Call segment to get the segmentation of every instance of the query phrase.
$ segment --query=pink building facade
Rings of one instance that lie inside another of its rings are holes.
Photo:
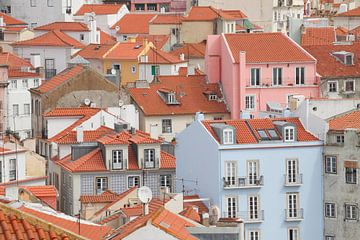
[[[221,82],[227,103],[230,109],[232,118],[237,119],[242,116],[253,117],[264,117],[268,113],[274,110],[273,107],[277,106],[276,111],[280,112],[289,106],[290,97],[298,96],[308,98],[315,97],[319,97],[320,93],[319,88],[319,79],[316,74],[316,59],[289,38],[281,33],[252,33],[250,34],[233,34],[213,35],[208,37],[205,59],[205,69],[208,79],[212,83]]]

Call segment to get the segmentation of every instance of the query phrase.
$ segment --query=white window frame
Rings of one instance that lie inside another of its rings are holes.
[[[293,193],[286,193],[287,212],[287,216],[285,216],[289,219],[296,219],[300,217],[301,216],[300,209],[299,205],[300,207],[299,201],[300,203],[299,193],[295,192],[291,192]]]
[[[226,216],[224,217],[231,218],[235,218],[237,217],[238,209],[238,198],[235,196],[228,196],[226,197],[225,198],[225,202]],[[229,206],[229,202],[230,204],[232,206]]]
[[[165,134],[163,133],[167,134],[171,134],[173,132],[172,119],[163,119],[161,120],[162,126],[162,133]],[[165,123],[167,124],[164,124]]]
[[[259,175],[260,170],[259,161],[257,160],[247,160],[247,184],[252,185],[258,185]]]
[[[331,155],[326,155],[325,158],[325,173],[333,174],[337,174],[337,156]]]
[[[288,228],[288,240],[300,240],[300,229],[296,227],[290,227],[292,228]],[[296,235],[291,236],[291,234],[294,234],[294,231]]]
[[[223,144],[234,144],[234,130],[229,128],[227,128],[223,130]]]
[[[260,237],[261,233],[260,235],[260,230],[248,230],[248,240],[258,240],[262,239]]]
[[[291,126],[286,126],[288,127],[284,127],[284,141],[287,142],[291,142],[295,141],[295,127]]]
[[[30,115],[30,104],[24,104],[24,115]]]
[[[54,7],[54,3],[53,0],[47,0],[47,7]]]
[[[305,67],[296,67],[295,70],[295,85],[304,85],[305,83]],[[299,79],[298,78],[299,75]],[[299,74],[298,73],[299,71]]]
[[[354,168],[350,168],[346,167],[345,170],[345,183],[348,184],[357,184],[358,182],[358,169]],[[347,170],[350,169],[352,171],[350,177],[348,177]]]
[[[16,159],[9,159],[9,181],[12,181],[17,180],[17,163]]]
[[[22,87],[27,89],[28,87],[28,79],[23,79],[22,82]]]
[[[135,181],[136,178],[138,178],[138,187],[142,186],[141,185],[141,176],[139,175],[130,175],[128,176],[127,177],[127,185],[128,189],[132,188],[132,187],[136,186]],[[134,179],[135,180],[131,180],[132,181],[130,185],[130,180],[130,179]]]
[[[344,134],[338,134],[334,136],[335,138],[335,142],[338,144],[344,144],[345,138]]]
[[[156,152],[154,148],[150,148],[148,149],[144,149],[144,167],[147,168],[155,168],[155,166]]]
[[[330,218],[336,218],[336,203],[334,202],[325,202],[324,207],[325,207],[324,211],[325,215],[325,217]]]
[[[30,0],[30,7],[36,7],[36,0]]]
[[[325,240],[335,240],[335,235],[325,235]]]
[[[102,193],[108,189],[108,178],[106,177],[95,177],[95,189],[96,195],[98,195]],[[100,188],[99,189],[98,183],[100,184]],[[100,182],[97,181],[100,180]]]
[[[160,186],[163,187],[167,187],[171,193],[172,191],[172,175],[170,174],[163,174],[165,175],[160,175]]]
[[[250,71],[250,86],[259,86],[261,85],[260,81],[261,77],[261,68],[251,68]],[[254,74],[253,76],[253,72],[254,70]],[[257,76],[257,72],[258,70],[258,74]],[[254,75],[254,80],[253,78]]]
[[[113,150],[112,153],[112,169],[117,170],[123,169],[124,167],[124,157],[123,150]]]
[[[34,80],[34,87],[38,87],[39,85],[39,80],[40,79],[36,78]]]
[[[260,200],[258,195],[251,195],[249,196],[248,197],[248,219],[251,221],[255,220],[259,220],[260,218]]]
[[[237,181],[237,162],[235,161],[225,161],[225,179],[226,183],[230,186],[232,186],[236,185]]]
[[[331,93],[337,93],[338,91],[338,81],[329,81],[327,82],[328,88],[328,92]],[[337,91],[330,91],[331,89],[330,84],[335,84],[335,90]]]
[[[286,183],[289,184],[295,184],[299,183],[299,164],[298,159],[286,159]]]
[[[13,104],[13,117],[18,116],[19,116],[19,104]],[[15,110],[16,108],[16,112]]]
[[[13,89],[17,89],[17,80],[11,80],[11,88]]]
[[[272,85],[275,86],[279,86],[283,85],[283,70],[282,72],[283,68],[281,67],[274,67],[272,70]],[[275,76],[275,72],[273,71],[276,71],[276,79]],[[278,73],[281,72],[281,74]]]
[[[345,219],[348,220],[358,220],[358,213],[359,215],[358,211],[359,211],[357,204],[345,203]],[[349,216],[348,214],[349,212]]]
[[[134,74],[136,73],[136,67],[137,66],[133,65],[131,67],[131,73]]]
[[[245,109],[248,110],[255,110],[256,108],[256,95],[246,95],[245,98]]]
[[[355,82],[355,80],[345,80],[344,83],[344,92],[355,92],[356,87]],[[346,90],[346,84],[349,82],[353,82],[353,90]]]

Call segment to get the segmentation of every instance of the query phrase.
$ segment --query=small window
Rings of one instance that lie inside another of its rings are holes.
[[[328,82],[328,91],[331,92],[338,92],[337,86],[337,82],[331,81],[332,82]]]
[[[336,174],[337,172],[337,157],[335,156],[325,156],[325,172],[327,173]]]
[[[34,79],[34,87],[38,87],[39,85],[39,79],[35,78],[37,79]]]
[[[11,88],[16,89],[17,87],[17,80],[11,80]]]
[[[145,168],[154,168],[155,166],[155,149],[144,149],[144,164]]]
[[[47,6],[49,7],[53,7],[53,0],[47,0]]]
[[[354,92],[355,90],[355,82],[352,80],[347,80],[349,81],[345,81],[345,92]]]
[[[274,129],[268,129],[268,132],[272,140],[276,140],[280,139],[277,133]]]
[[[340,144],[344,144],[344,135],[343,134],[341,135],[336,135],[335,137],[336,143]]]
[[[169,173],[169,175],[160,175],[160,186],[165,187],[167,187],[171,193],[172,189],[172,177]]]
[[[335,240],[335,236],[333,235],[326,235],[325,238],[325,240]]]
[[[351,54],[347,55],[346,54],[345,60],[345,64],[348,65],[353,65],[353,55]]]
[[[249,96],[245,96],[245,108],[248,110],[254,110],[255,108],[255,96],[253,95],[247,95]]]
[[[30,115],[30,104],[24,104],[24,115]]]
[[[251,68],[251,74],[250,85],[253,86],[259,86],[260,84],[260,68]]]
[[[105,177],[97,177],[96,180],[96,193],[97,195],[102,193],[106,190],[108,189],[108,179]]]
[[[176,94],[174,93],[168,93],[167,96],[167,103],[170,104],[176,104],[177,102],[176,98]]]
[[[251,240],[260,240],[260,231],[256,230],[253,230],[249,231],[248,235],[248,239]]]
[[[27,79],[23,79],[22,82],[23,89],[24,88],[28,88],[28,80]]]
[[[13,104],[13,116],[19,116],[19,105],[17,104]]]
[[[335,218],[336,216],[336,207],[335,203],[325,203],[325,217],[331,218]]]
[[[356,168],[352,168],[346,167],[345,170],[345,180],[347,184],[357,184],[357,170]]]
[[[17,179],[17,176],[16,171],[17,173],[16,159],[10,159],[9,162],[9,181],[12,181]]]
[[[30,0],[30,6],[32,7],[36,7],[36,0]]]
[[[257,130],[258,133],[262,141],[263,140],[269,140],[269,138],[265,131],[266,130]]]
[[[285,135],[284,139],[287,143],[289,141],[294,141],[295,139],[295,128],[293,127],[285,127],[284,130],[284,137]]]
[[[0,41],[4,41],[5,37],[5,34],[3,30],[0,30]]]
[[[232,129],[224,129],[223,132],[223,144],[233,144],[234,142],[234,134]]]
[[[209,99],[210,101],[214,101],[217,100],[217,95],[215,93],[211,93],[210,95],[209,93]]]
[[[131,71],[134,75],[136,72],[136,67],[137,66],[133,65],[131,67]]]
[[[85,39],[84,34],[80,34],[80,40],[83,41],[84,41],[84,37]]]
[[[300,240],[299,231],[299,229],[297,228],[289,228],[288,231],[288,240]]]
[[[123,35],[123,41],[127,41],[128,40],[128,36],[127,35]]]
[[[278,85],[282,85],[282,68],[273,68],[273,85],[277,86]]]
[[[115,150],[111,153],[113,153],[112,164],[113,169],[117,169],[116,170],[124,168],[123,167],[123,151],[121,150]]]
[[[162,133],[172,133],[172,120],[170,119],[163,119],[162,122]]]
[[[129,176],[128,179],[128,188],[131,188],[135,186],[140,187],[140,176]]]
[[[158,65],[155,65],[151,66],[152,75],[155,76],[159,76],[160,74],[160,66]]]
[[[301,85],[305,84],[305,68],[303,67],[297,67],[296,70],[296,79],[295,84],[297,85]]]
[[[358,208],[356,204],[345,204],[345,220],[357,220],[358,218]]]

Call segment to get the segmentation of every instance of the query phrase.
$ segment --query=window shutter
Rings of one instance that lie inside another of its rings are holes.
[[[156,75],[156,66],[151,66],[151,71],[153,76]]]

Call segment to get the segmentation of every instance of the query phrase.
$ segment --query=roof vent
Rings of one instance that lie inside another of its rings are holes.
[[[134,49],[138,49],[142,47],[142,45],[138,44],[140,45],[136,45],[134,48]]]

